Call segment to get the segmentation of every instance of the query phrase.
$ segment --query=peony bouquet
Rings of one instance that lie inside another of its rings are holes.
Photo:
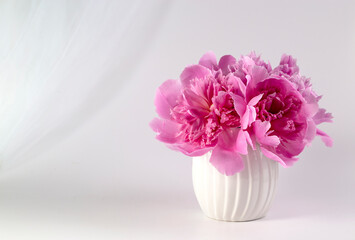
[[[189,156],[201,156],[211,151],[210,162],[219,172],[228,176],[232,175],[243,170],[244,166],[242,156],[248,154],[248,151],[258,149],[267,157],[278,162],[285,167],[290,166],[297,160],[296,156],[302,152],[306,145],[309,145],[316,135],[320,136],[324,143],[328,146],[332,146],[332,139],[317,127],[320,123],[332,121],[332,115],[317,105],[321,97],[314,92],[311,87],[310,79],[299,74],[299,69],[294,58],[288,55],[283,55],[279,65],[273,68],[253,52],[248,55],[241,56],[239,60],[230,55],[225,55],[217,62],[214,53],[208,52],[200,59],[199,64],[186,67],[180,76],[180,80],[167,80],[157,90],[155,100],[156,110],[160,118],[155,118],[150,124],[151,128],[157,133],[157,139],[167,144],[169,148],[179,151]]]

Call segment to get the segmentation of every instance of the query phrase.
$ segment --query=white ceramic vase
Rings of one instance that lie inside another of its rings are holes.
[[[225,176],[218,172],[209,161],[210,152],[200,157],[194,157],[192,169],[193,181],[194,190],[198,201],[203,211],[208,217],[219,220],[228,221],[248,221],[258,219],[264,217],[269,209],[271,203],[275,192],[275,187],[278,176],[278,163],[264,156],[261,152],[259,148],[254,151],[249,148],[249,155],[243,156],[244,166],[244,170],[232,176]]]

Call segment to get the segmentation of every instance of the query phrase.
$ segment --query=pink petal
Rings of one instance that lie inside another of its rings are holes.
[[[295,162],[299,159],[294,157],[290,158],[284,157],[282,155],[282,158],[286,165],[288,167],[292,166],[294,163]]]
[[[266,136],[262,142],[262,144],[269,146],[274,147],[278,146],[280,144],[280,140],[277,136],[273,135],[271,136]]]
[[[178,124],[169,120],[163,119],[155,118],[150,122],[150,126],[157,134],[156,138],[160,141],[170,144],[176,143],[180,140],[179,138],[180,128],[180,124]]]
[[[257,92],[255,92],[255,89],[256,85],[266,79],[269,75],[267,69],[261,66],[257,66],[255,65],[252,70],[251,77],[249,81],[248,81],[246,93],[246,97],[248,101],[250,99],[257,94]]]
[[[246,91],[246,86],[240,78],[236,77],[236,80],[238,84],[238,86],[240,90],[243,95],[243,97],[245,97]]]
[[[280,143],[280,139],[276,136],[275,135],[271,136],[268,135],[267,132],[270,128],[271,126],[270,122],[266,121],[262,122],[259,120],[258,120],[254,122],[254,131],[258,142],[263,145],[274,147],[278,146]]]
[[[269,76],[268,72],[266,68],[262,66],[259,66],[255,65],[252,70],[251,78],[252,78],[254,84],[256,84],[262,81],[268,77]]]
[[[203,55],[199,61],[199,64],[212,70],[213,68],[214,70],[217,66],[217,63],[215,54],[211,51],[209,51]]]
[[[296,63],[296,59],[294,58],[290,55],[283,54],[278,67],[275,68],[278,69],[278,68],[285,73],[291,76],[291,75],[298,74],[299,70],[299,68]]]
[[[254,130],[257,138],[260,139],[264,137],[266,133],[271,127],[271,123],[267,121],[263,121],[263,122],[259,120],[256,120],[254,123]]]
[[[247,140],[245,135],[245,131],[241,130],[239,130],[239,131],[236,143],[236,151],[241,154],[245,155],[248,154],[247,145]]]
[[[267,148],[260,147],[261,150],[264,155],[270,159],[271,159],[280,163],[282,166],[287,167],[287,164],[278,156],[274,153],[266,149]]]
[[[193,157],[197,156],[201,156],[207,153],[213,149],[215,148],[213,147],[204,148],[202,149],[193,147],[190,143],[180,143],[182,144],[177,144],[167,145],[170,149],[181,152],[182,153],[188,156]]]
[[[310,144],[316,135],[316,125],[313,120],[309,120],[308,122],[307,120],[307,128],[305,138],[306,142],[307,140],[307,145],[311,145]]]
[[[223,73],[223,74],[227,75],[230,71],[229,66],[234,65],[236,64],[236,60],[233,56],[229,55],[224,55],[226,56],[222,56],[218,64],[218,65],[222,71]]]
[[[305,107],[305,111],[307,115],[312,117],[313,116],[317,113],[319,109],[318,102],[317,98],[313,92],[312,94],[312,91],[310,87],[308,88],[302,92],[302,96],[303,96],[306,102]]]
[[[241,125],[242,129],[246,129],[248,127],[249,123],[250,116],[249,118],[250,112],[248,108],[247,108],[244,114],[241,119]]]
[[[251,77],[248,73],[245,77],[247,81],[246,85],[248,86],[248,85],[251,80]]]
[[[249,110],[249,117],[248,128],[256,119],[256,109],[254,107],[250,106],[248,106],[247,109],[248,112]]]
[[[228,86],[229,90],[235,94],[242,96],[244,99],[246,91],[246,87],[242,80],[238,77],[237,77],[230,73],[226,77],[226,85]]]
[[[245,135],[247,141],[254,151],[256,149],[255,146],[255,145],[252,140],[248,131],[244,131],[244,135]]]
[[[246,68],[246,70],[251,70],[249,69],[255,65],[255,64],[254,60],[248,56],[242,56],[243,61],[244,65],[244,68]]]
[[[333,141],[331,137],[324,132],[318,129],[317,128],[316,133],[317,135],[321,137],[322,141],[324,142],[327,147],[332,147],[333,143]]]
[[[244,167],[243,160],[241,156],[237,153],[233,151],[224,149],[217,145],[213,150],[211,155],[210,162],[220,173],[229,176],[231,176],[238,172],[242,171]]]
[[[206,109],[209,109],[209,105],[207,101],[204,97],[199,95],[195,93],[191,90],[187,88],[187,89],[184,90],[184,96],[186,100],[189,104],[190,105],[194,107],[198,107]]]
[[[167,100],[158,89],[156,93],[155,99],[154,103],[156,107],[156,111],[160,117],[166,119],[171,119],[170,112],[172,108],[172,107],[167,101]]]
[[[198,79],[203,78],[209,75],[211,75],[211,71],[207,68],[203,66],[199,65],[192,65],[190,66],[185,68],[183,72],[181,73],[180,78],[182,85],[185,86],[185,87],[190,85],[190,81],[193,79],[198,78]]]
[[[262,98],[263,94],[261,94],[251,99],[247,107],[244,98],[238,95],[233,94],[232,96],[234,103],[234,107],[236,111],[241,118],[241,123],[242,129],[246,129],[248,127],[255,121],[256,117],[256,111],[254,107],[251,106],[255,105]]]
[[[263,96],[263,94],[260,94],[256,96],[251,99],[248,103],[249,106],[255,106],[260,100]]]
[[[222,131],[218,137],[218,145],[223,148],[226,149],[233,150],[234,152],[235,148],[235,144],[237,140],[238,134],[240,130],[240,129],[236,127],[234,128],[228,128],[223,131],[223,133]]]
[[[314,121],[317,125],[324,122],[332,122],[332,119],[333,117],[331,113],[327,113],[325,109],[322,108],[318,110],[318,111],[313,118]]]
[[[315,115],[318,111],[318,107],[319,109],[318,103],[314,102],[315,103],[306,103],[304,106],[306,114],[311,117]]]
[[[234,94],[230,94],[233,100],[235,110],[241,118],[244,114],[246,109],[246,104],[244,98],[241,97],[241,96]]]
[[[170,113],[171,109],[175,107],[177,104],[178,97],[181,95],[180,87],[181,89],[180,83],[176,80],[167,80],[158,88],[156,93],[155,100],[154,102],[156,107],[156,111],[160,117],[167,119],[170,119]]]
[[[307,143],[307,142],[301,138],[294,141],[291,140],[283,141],[277,146],[277,152],[288,158],[291,158],[300,154],[304,149]]]

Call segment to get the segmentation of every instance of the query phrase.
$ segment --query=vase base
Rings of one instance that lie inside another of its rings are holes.
[[[255,221],[261,219],[265,217],[265,215],[256,217],[254,218],[238,219],[227,219],[211,216],[210,216],[206,214],[204,214],[205,216],[209,218],[217,221],[232,222],[246,222]]]

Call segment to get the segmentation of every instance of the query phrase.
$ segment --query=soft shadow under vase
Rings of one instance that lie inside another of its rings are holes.
[[[194,157],[192,169],[193,183],[195,193],[202,210],[208,217],[219,220],[228,221],[248,221],[258,219],[265,216],[269,209],[275,192],[275,188],[278,176],[278,163],[264,156],[261,152],[259,148],[255,150],[249,150],[249,155],[243,156],[244,166],[244,170],[232,176],[225,176],[218,172],[211,164],[209,160],[211,154],[208,153],[200,157]]]

